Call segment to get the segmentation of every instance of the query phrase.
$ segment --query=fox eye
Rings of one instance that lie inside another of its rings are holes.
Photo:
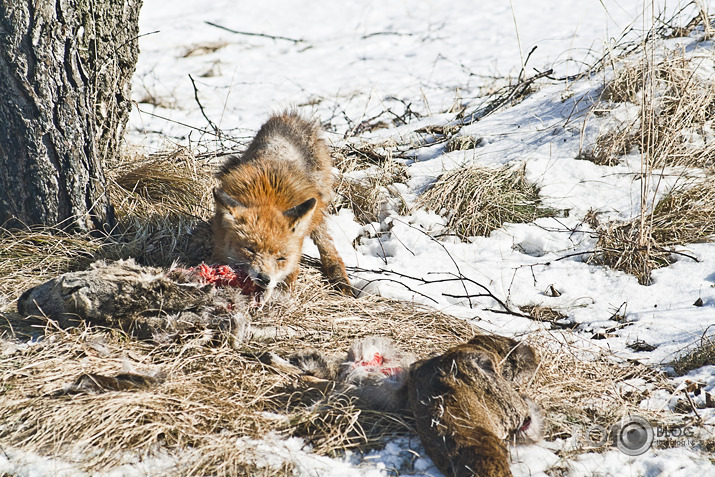
[[[254,254],[256,253],[254,248],[252,247],[247,247],[246,249],[250,254]]]
[[[281,261],[281,262],[286,260],[286,258],[287,257],[281,256],[277,258],[277,261]]]

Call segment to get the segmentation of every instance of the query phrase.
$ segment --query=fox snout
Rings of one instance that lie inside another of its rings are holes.
[[[282,262],[278,262],[270,257],[263,257],[255,256],[244,261],[234,262],[233,266],[237,268],[241,268],[252,281],[257,286],[265,290],[273,289],[281,282],[285,279],[289,270],[284,270],[281,266]]]
[[[271,277],[265,273],[259,272],[251,276],[252,281],[257,285],[262,288],[268,288],[271,282]]]

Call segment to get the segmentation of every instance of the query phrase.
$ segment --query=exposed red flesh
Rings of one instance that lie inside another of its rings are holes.
[[[188,269],[188,272],[193,274],[199,278],[204,284],[211,284],[217,287],[231,287],[240,288],[243,294],[252,296],[259,295],[263,291],[245,273],[239,270],[235,270],[228,265],[218,265],[220,264],[208,265],[203,263],[195,267]]]

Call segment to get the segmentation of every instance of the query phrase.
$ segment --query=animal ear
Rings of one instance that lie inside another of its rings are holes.
[[[472,351],[467,354],[469,359],[465,361],[471,366],[476,369],[480,369],[488,373],[493,374],[495,373],[495,364],[489,354],[479,351]]]
[[[217,187],[213,189],[213,193],[216,203],[221,206],[228,209],[239,208],[245,208],[245,206],[236,200],[223,190],[222,188]]]
[[[502,374],[504,378],[516,383],[524,383],[531,379],[537,370],[540,360],[533,348],[523,343],[519,343],[510,350],[509,354],[505,357],[502,368]]]
[[[282,214],[293,221],[296,221],[302,218],[311,211],[312,211],[316,204],[316,198],[311,198],[300,204],[287,210]]]

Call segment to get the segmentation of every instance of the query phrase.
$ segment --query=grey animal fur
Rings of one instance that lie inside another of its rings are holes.
[[[324,380],[335,382],[336,386],[333,392],[358,398],[363,406],[372,409],[387,411],[398,411],[403,409],[406,404],[406,391],[405,380],[407,371],[416,358],[412,354],[403,352],[396,348],[388,337],[371,336],[354,341],[346,354],[340,355],[328,355],[310,348],[284,358],[274,353],[267,353],[264,360],[281,371],[295,374],[312,376]],[[382,365],[366,366],[361,364],[374,360],[376,351],[382,356]]]
[[[93,325],[118,328],[141,339],[165,339],[180,334],[208,330],[241,334],[249,324],[246,316],[248,301],[239,289],[230,287],[220,288],[201,283],[188,272],[178,269],[166,270],[138,265],[132,260],[120,260],[112,263],[94,262],[88,270],[66,273],[26,291],[20,298],[17,305],[19,313],[26,316],[42,316],[56,321],[63,328],[76,326],[83,321]]]

